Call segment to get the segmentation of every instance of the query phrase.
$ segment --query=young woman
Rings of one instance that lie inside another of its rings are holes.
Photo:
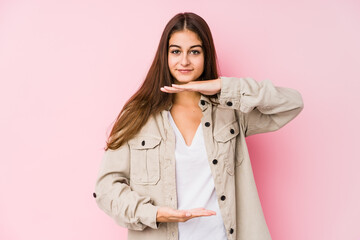
[[[96,184],[94,196],[99,207],[109,215],[120,225],[129,229],[127,239],[156,240],[174,239],[217,240],[233,239],[246,240],[264,240],[271,239],[263,214],[256,187],[246,144],[245,137],[255,134],[277,130],[297,116],[303,108],[302,97],[296,90],[274,86],[269,80],[258,82],[250,78],[219,77],[217,71],[216,54],[210,28],[201,17],[193,13],[179,13],[170,20],[163,31],[155,58],[141,87],[127,102],[120,113],[114,125],[108,140]]]

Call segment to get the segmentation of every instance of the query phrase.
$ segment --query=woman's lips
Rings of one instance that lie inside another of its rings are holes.
[[[186,69],[182,70],[179,69],[178,71],[183,74],[186,74],[191,72],[193,70],[184,70]]]

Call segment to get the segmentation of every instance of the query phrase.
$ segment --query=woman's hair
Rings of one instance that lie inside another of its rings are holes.
[[[114,150],[118,148],[123,144],[136,135],[147,121],[151,114],[156,114],[165,109],[168,109],[172,103],[173,98],[173,94],[165,93],[159,89],[164,86],[170,86],[174,81],[168,66],[168,55],[169,39],[173,33],[186,29],[196,33],[201,40],[204,52],[204,71],[198,80],[204,80],[217,79],[218,75],[217,68],[216,53],[211,32],[205,20],[196,14],[189,12],[179,13],[172,18],[167,24],[162,34],[155,57],[142,85],[138,90],[125,104],[118,116],[110,133],[105,150],[111,149]]]

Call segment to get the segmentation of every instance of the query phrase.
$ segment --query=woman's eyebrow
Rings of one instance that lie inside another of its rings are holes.
[[[172,47],[182,48],[180,46],[172,44],[172,45],[169,46],[169,48]],[[190,47],[190,49],[195,47],[199,47],[202,48],[202,45],[194,45]]]

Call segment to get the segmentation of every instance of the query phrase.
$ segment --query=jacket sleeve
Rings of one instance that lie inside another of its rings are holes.
[[[95,191],[96,202],[100,209],[101,209],[115,220],[117,224],[132,230],[142,230],[147,227],[157,229],[158,227],[156,220],[158,206],[154,206],[150,197],[145,196],[141,196],[130,188],[129,183],[130,159],[129,144],[125,144],[115,150],[108,150],[104,153],[96,182]]]
[[[271,81],[267,80],[258,82],[250,78],[221,77],[221,90],[218,95],[220,105],[232,108],[238,110],[238,115],[241,121],[242,126],[245,132],[245,136],[278,130],[297,116],[303,110],[303,101],[300,93],[296,90],[288,88],[274,86]]]

